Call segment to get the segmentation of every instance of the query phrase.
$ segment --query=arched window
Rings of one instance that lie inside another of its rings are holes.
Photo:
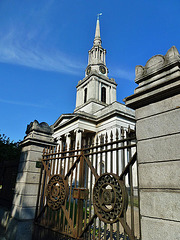
[[[85,88],[84,91],[84,103],[88,102],[87,101],[87,88]]]
[[[105,103],[106,103],[106,89],[107,88],[103,87],[101,89],[101,101]]]

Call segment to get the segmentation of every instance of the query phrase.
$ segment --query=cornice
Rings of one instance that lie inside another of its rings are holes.
[[[124,119],[128,119],[132,121],[135,121],[135,116],[131,114],[117,109],[113,109],[112,111],[108,112],[105,114],[101,116],[97,116],[83,112],[74,113],[74,117],[70,119],[62,124],[54,128],[54,132],[55,132],[61,128],[66,126],[77,120],[86,120],[93,123],[97,125],[99,123],[114,116],[120,116],[124,118]]]
[[[32,138],[26,138],[28,139],[24,139],[20,144],[21,148],[22,147],[30,145],[34,145],[43,147],[48,146],[53,146],[51,145],[55,146],[58,144],[52,141],[49,141],[43,140]]]
[[[111,79],[103,75],[102,75],[95,71],[92,72],[82,80],[79,81],[76,87],[77,88],[87,81],[91,79],[90,78],[94,76],[104,80],[110,83],[115,85],[116,87],[117,85],[117,84],[113,78],[111,78]]]

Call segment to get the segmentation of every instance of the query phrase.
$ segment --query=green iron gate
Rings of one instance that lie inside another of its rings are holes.
[[[137,174],[136,151],[136,141],[134,132],[129,129],[129,131],[120,130],[120,137],[117,129],[115,136],[111,133],[108,140],[108,135],[102,136],[98,139],[88,141],[89,144],[81,149],[80,148],[60,151],[60,147],[55,148],[51,147],[44,150],[42,158],[42,167],[39,188],[33,239],[47,239],[48,237],[52,239],[128,239],[132,240],[136,239],[140,239],[139,202]]]

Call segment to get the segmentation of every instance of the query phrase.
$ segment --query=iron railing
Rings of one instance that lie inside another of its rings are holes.
[[[134,132],[131,130],[125,131],[122,127],[119,134],[118,129],[113,136],[112,130],[109,137],[107,133],[93,139],[89,139],[80,150],[78,145],[76,150],[73,146],[70,150],[66,148],[61,152],[62,146],[56,148],[50,147],[44,150],[42,158],[42,166],[37,204],[36,212],[35,225],[52,230],[54,235],[56,232],[73,239],[140,239],[139,203],[136,148],[136,140]],[[41,239],[40,234],[44,236],[44,232],[35,230],[34,235],[34,239]]]

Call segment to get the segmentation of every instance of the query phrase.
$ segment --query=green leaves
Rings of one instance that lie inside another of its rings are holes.
[[[11,141],[9,137],[8,137],[4,134],[0,134],[0,161],[2,164],[2,161],[19,161],[21,150],[20,146],[19,145],[20,141],[17,142]]]

